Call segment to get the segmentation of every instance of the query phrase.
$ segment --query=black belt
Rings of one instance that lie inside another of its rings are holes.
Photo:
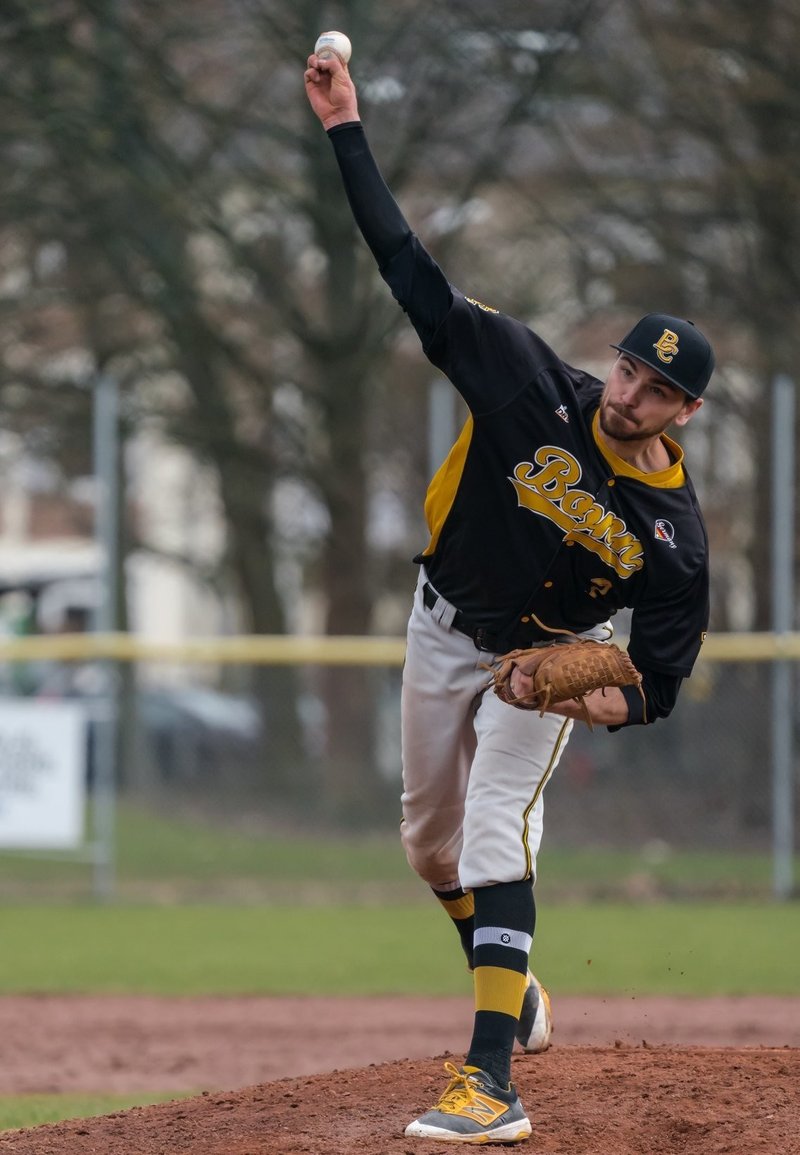
[[[494,632],[469,620],[463,612],[456,609],[451,624],[452,628],[470,638],[478,649],[496,653],[504,653],[513,648],[527,648],[546,637],[535,628],[517,629],[500,633]],[[440,597],[430,583],[426,582],[422,588],[423,602],[427,609],[432,610]]]

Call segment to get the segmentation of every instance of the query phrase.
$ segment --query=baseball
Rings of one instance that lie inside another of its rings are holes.
[[[344,33],[334,30],[321,33],[316,42],[314,52],[322,59],[329,59],[334,52],[346,65],[351,56],[352,48],[350,40]]]

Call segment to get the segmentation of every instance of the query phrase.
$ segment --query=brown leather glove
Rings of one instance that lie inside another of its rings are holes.
[[[551,706],[572,699],[578,701],[590,726],[591,720],[583,699],[586,694],[594,690],[612,686],[641,685],[642,678],[627,653],[614,644],[576,638],[565,642],[558,642],[528,649],[515,649],[497,659],[489,685],[503,701],[520,709],[538,710],[541,716]],[[534,681],[531,691],[519,697],[511,692],[511,676],[515,667]]]

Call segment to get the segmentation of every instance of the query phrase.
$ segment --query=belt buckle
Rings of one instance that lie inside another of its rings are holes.
[[[482,627],[477,627],[473,633],[472,638],[474,644],[477,649],[492,652],[496,652],[496,636],[486,629]]]

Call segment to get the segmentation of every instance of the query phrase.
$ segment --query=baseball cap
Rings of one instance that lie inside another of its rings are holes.
[[[692,398],[699,398],[709,382],[715,366],[715,357],[710,343],[691,321],[660,313],[650,313],[641,318],[619,344],[612,344],[612,348],[636,358],[655,370],[667,381],[680,389]]]

